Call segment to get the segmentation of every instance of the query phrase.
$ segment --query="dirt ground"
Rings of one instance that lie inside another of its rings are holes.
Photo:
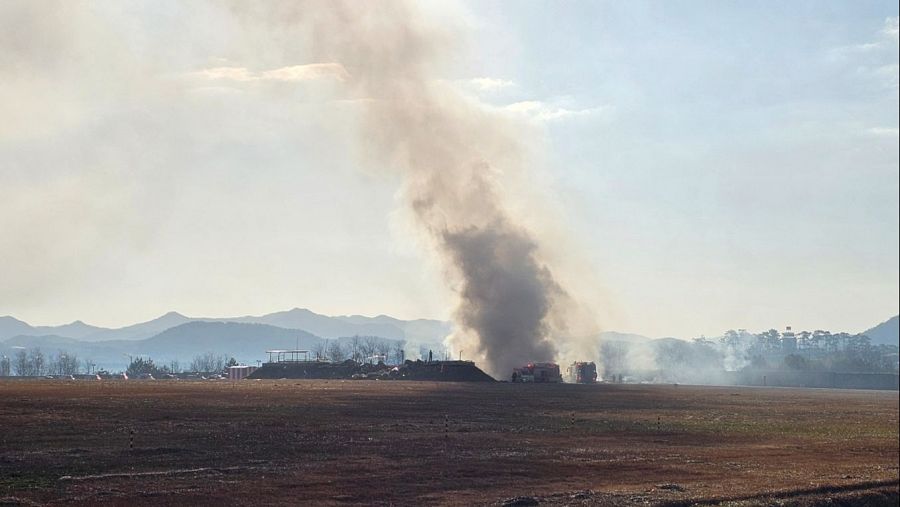
[[[847,504],[896,505],[898,497],[898,392],[682,386],[497,384],[319,380],[209,381],[11,381],[0,381],[0,504],[229,505],[311,504],[316,505],[588,505],[724,503],[731,505],[786,504],[811,505],[831,499]]]

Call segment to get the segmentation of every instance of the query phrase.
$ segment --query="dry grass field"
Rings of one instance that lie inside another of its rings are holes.
[[[786,504],[809,505],[830,501],[852,505],[896,504],[898,496],[898,394],[894,392],[673,386],[477,384],[419,382],[290,380],[223,382],[133,381],[9,381],[0,382],[0,504],[135,505],[357,504],[380,505],[588,505],[724,503],[730,505]]]

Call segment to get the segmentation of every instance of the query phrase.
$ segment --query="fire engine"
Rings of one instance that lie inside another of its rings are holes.
[[[597,382],[597,371],[595,363],[591,362],[574,362],[567,370],[567,382],[571,383],[586,384],[592,384]]]

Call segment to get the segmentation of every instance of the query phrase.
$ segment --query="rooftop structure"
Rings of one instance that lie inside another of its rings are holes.
[[[310,362],[310,350],[267,350],[265,353],[269,355],[267,363],[289,363]]]

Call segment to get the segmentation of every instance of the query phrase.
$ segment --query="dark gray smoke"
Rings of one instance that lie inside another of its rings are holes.
[[[312,40],[310,47],[317,62],[339,64],[344,68],[343,83],[361,113],[360,150],[365,167],[375,166],[398,172],[404,179],[404,195],[417,222],[435,253],[443,259],[448,282],[459,296],[455,318],[457,330],[447,341],[455,353],[474,358],[493,375],[506,377],[513,367],[529,361],[551,361],[557,358],[559,348],[553,340],[566,325],[564,307],[569,300],[543,259],[540,241],[508,204],[503,180],[522,171],[525,153],[522,144],[522,126],[460,93],[440,79],[442,65],[458,55],[461,45],[460,35],[447,28],[448,23],[429,23],[410,2],[287,2],[266,13],[267,18],[305,23]]]
[[[526,232],[507,223],[498,222],[483,228],[472,227],[457,231],[447,230],[442,237],[442,245],[462,276],[461,297],[456,315],[458,324],[476,333],[478,352],[488,360],[490,369],[501,374],[529,361],[553,361],[557,352],[555,345],[549,340],[550,328],[546,319],[552,308],[553,296],[560,290],[549,270],[536,259],[536,245]]]

